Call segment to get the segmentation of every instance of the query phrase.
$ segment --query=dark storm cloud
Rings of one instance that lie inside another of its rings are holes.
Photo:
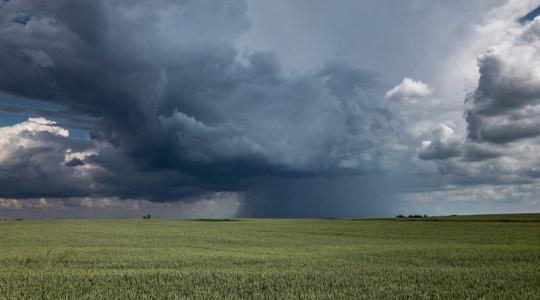
[[[77,158],[74,158],[69,161],[65,163],[65,165],[71,167],[83,166],[86,164],[83,161]]]
[[[371,94],[378,82],[374,73],[343,63],[328,63],[319,73],[300,75],[285,75],[276,57],[272,54],[256,52],[241,57],[234,48],[234,40],[249,27],[245,3],[239,0],[213,1],[44,1],[17,0],[2,3],[0,11],[0,92],[63,105],[74,117],[72,124],[81,119],[97,120],[97,127],[92,127],[93,146],[108,144],[83,160],[76,158],[61,164],[66,170],[94,166],[100,169],[87,175],[96,187],[88,189],[59,182],[56,186],[75,186],[58,192],[27,188],[34,191],[27,195],[20,189],[13,189],[6,197],[33,197],[38,194],[60,196],[102,195],[166,201],[217,190],[245,190],[261,177],[317,177],[326,174],[348,175],[383,169],[392,162],[384,150],[387,145],[397,146],[397,139],[388,124],[392,114],[378,106]],[[20,165],[11,182],[23,178],[39,178],[29,171],[33,166]],[[12,22],[22,11],[32,18],[24,22]],[[40,184],[40,179],[34,179],[26,187]],[[1,186],[9,184],[6,178],[0,178]],[[21,164],[30,163],[29,158],[21,159]],[[21,157],[31,155],[22,151]]]
[[[31,15],[23,12],[20,12],[14,17],[13,22],[20,24],[25,25],[31,20]]]
[[[75,112],[69,109],[59,109],[32,107],[37,102],[32,102],[29,104],[24,105],[4,104],[0,104],[0,112],[3,112],[20,116],[41,117],[58,120],[56,126],[65,128],[89,131],[95,130],[96,126],[96,119],[82,115],[79,115]]]
[[[16,105],[0,105],[0,111],[3,112],[12,113],[16,114],[21,113],[26,111],[26,109]]]
[[[336,217],[364,217],[376,215],[386,215],[393,210],[394,200],[393,193],[398,189],[393,181],[380,174],[368,174],[347,177],[297,178],[292,179],[268,178],[251,187],[249,191],[250,200],[241,207],[240,216],[265,217],[325,217],[329,218]]]
[[[464,146],[463,160],[469,162],[478,162],[500,157],[504,155],[504,152],[489,145],[473,143],[466,143]]]
[[[425,151],[419,152],[419,158],[423,160],[443,160],[460,156],[462,151],[458,148],[452,147],[448,147],[439,143],[437,143]]]
[[[462,152],[459,146],[450,144],[444,144],[436,141],[424,150],[419,153],[419,158],[423,160],[443,160],[460,156]]]

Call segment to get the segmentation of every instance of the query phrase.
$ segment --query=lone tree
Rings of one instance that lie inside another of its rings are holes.
[[[144,219],[150,219],[151,217],[151,216],[149,213],[148,215],[144,215],[143,218]]]

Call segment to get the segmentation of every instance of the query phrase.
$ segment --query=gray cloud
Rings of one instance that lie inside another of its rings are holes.
[[[139,218],[143,215],[151,214],[153,218],[227,218],[235,216],[239,203],[239,195],[232,193],[215,193],[209,194],[195,202],[188,203],[184,202],[153,202],[137,199],[121,199],[114,197],[89,197],[67,198],[41,198],[19,199],[0,198],[0,220],[8,219],[47,219],[51,218],[60,219],[92,218]]]
[[[538,165],[537,152],[540,144],[538,128],[540,124],[540,81],[535,70],[538,66],[538,47],[540,18],[523,25],[507,20],[507,34],[502,37],[478,58],[479,74],[478,83],[474,91],[468,94],[465,101],[465,111],[464,115],[467,127],[467,136],[463,137],[447,126],[443,125],[446,129],[440,127],[433,131],[431,140],[424,142],[418,152],[419,158],[423,160],[434,160],[439,174],[443,176],[445,183],[438,193],[447,197],[453,197],[459,193],[464,193],[461,189],[487,192],[494,189],[505,190],[503,199],[514,199],[509,202],[516,202],[516,197],[530,198],[537,186]],[[472,195],[468,197],[460,196],[466,198],[480,198],[484,195]],[[486,27],[499,26],[488,23]],[[525,189],[529,195],[520,194]],[[492,192],[489,197],[497,198]],[[510,2],[507,8],[513,8]],[[512,189],[517,192],[512,196]]]
[[[427,160],[443,160],[461,156],[462,152],[462,138],[455,133],[453,129],[443,124],[439,124],[438,128],[433,131],[433,140],[424,142],[419,150],[418,155],[420,159]]]
[[[0,176],[0,186],[4,187],[2,191],[2,197],[19,198],[42,197],[65,197],[86,195],[95,191],[97,187],[93,186],[92,181],[88,174],[89,169],[76,167],[70,168],[64,165],[67,158],[79,154],[83,157],[85,152],[92,148],[92,142],[85,140],[77,140],[69,138],[66,130],[55,126],[55,124],[44,119],[29,119],[28,121],[9,127],[0,128]]]
[[[31,15],[27,13],[21,12],[20,12],[13,18],[13,22],[16,23],[23,25],[25,25],[29,22],[31,21]],[[7,2],[6,0],[5,2]]]
[[[292,179],[282,178],[268,178],[262,181],[263,184],[256,184],[250,187],[248,195],[249,201],[240,207],[239,215],[257,217],[311,217],[315,216],[322,217],[357,217],[379,215],[386,215],[395,211],[395,193],[398,189],[395,181],[383,174],[365,174],[361,175],[350,176],[343,178],[332,176],[317,178],[296,178]]]
[[[492,146],[493,145],[480,144],[472,142],[464,143],[464,152],[462,157],[464,161],[471,162],[478,162],[491,159],[497,158],[502,156],[505,154],[502,150]]]
[[[41,101],[58,109],[3,105],[0,110],[17,114],[39,115],[59,121],[55,124],[43,122],[37,128],[31,120],[17,125],[28,129],[2,135],[10,141],[0,162],[0,187],[13,186],[10,190],[0,188],[0,198],[112,198],[120,200],[144,199],[164,204],[171,201],[194,203],[214,192],[241,193],[241,215],[282,216],[349,215],[352,211],[382,214],[392,210],[394,197],[409,181],[419,183],[407,189],[441,189],[446,185],[504,184],[531,182],[534,174],[523,162],[532,154],[523,142],[536,140],[538,91],[535,73],[526,71],[536,53],[531,44],[537,40],[535,22],[507,48],[496,49],[481,57],[479,87],[466,99],[467,138],[463,138],[450,110],[459,106],[439,98],[428,71],[443,64],[440,57],[425,58],[426,52],[438,54],[450,52],[448,39],[468,29],[457,17],[452,27],[443,22],[451,17],[443,9],[457,10],[460,4],[423,3],[397,5],[407,14],[401,19],[387,17],[376,22],[392,33],[417,28],[417,36],[400,34],[392,46],[382,47],[393,35],[377,37],[378,44],[360,43],[367,54],[387,51],[377,58],[354,59],[325,55],[304,72],[295,72],[281,63],[276,53],[254,50],[238,51],[250,27],[247,4],[243,0],[211,1],[173,0],[143,1],[90,1],[80,0],[48,1],[15,0],[0,2],[0,93]],[[416,66],[430,84],[408,78],[391,90],[385,80],[401,78],[406,66]],[[90,130],[90,139],[80,140],[65,134],[67,129]],[[466,15],[478,16],[481,9],[492,4],[470,5]],[[444,41],[432,47],[430,37],[442,35],[436,28],[444,28]],[[376,12],[387,11],[387,4],[373,5]],[[404,49],[405,56],[396,54],[393,49]],[[436,160],[431,170],[425,160]],[[427,47],[419,52],[419,43]]]
[[[466,110],[465,115],[468,125],[468,137],[474,141],[502,144],[534,137],[540,135],[539,127],[540,121],[538,104],[540,104],[540,79],[534,70],[535,59],[539,54],[535,46],[539,38],[538,33],[539,21],[535,20],[529,24],[512,40],[510,45],[504,44],[494,47],[479,59],[480,77],[477,89],[466,99]]]
[[[399,143],[389,125],[391,114],[379,105],[373,94],[378,83],[375,73],[340,62],[331,62],[315,73],[290,76],[284,73],[276,57],[269,53],[254,52],[239,59],[234,40],[249,27],[249,21],[245,15],[247,7],[243,1],[160,1],[155,2],[79,1],[40,2],[19,0],[2,3],[1,20],[12,20],[22,10],[32,16],[28,22],[1,22],[0,29],[3,33],[0,45],[0,90],[6,93],[62,105],[75,115],[96,119],[96,126],[92,131],[92,145],[103,145],[83,160],[74,158],[54,168],[41,161],[37,164],[48,171],[60,168],[65,172],[82,167],[96,167],[88,176],[95,188],[83,188],[78,185],[58,191],[67,184],[59,181],[57,189],[45,190],[46,184],[39,184],[43,188],[24,193],[20,188],[1,197],[72,196],[114,196],[162,201],[178,200],[191,195],[224,190],[245,190],[248,183],[252,184],[262,177],[318,177],[327,174],[346,175],[386,169],[396,159],[384,149]],[[30,162],[32,157],[53,151],[40,148],[31,153],[17,151],[21,164]],[[36,181],[27,184],[36,185],[44,180],[35,174],[20,170],[16,178]],[[16,166],[21,170],[32,170],[31,166]]]

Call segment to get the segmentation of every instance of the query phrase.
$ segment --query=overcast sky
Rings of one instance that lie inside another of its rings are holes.
[[[71,0],[60,1],[4,0],[0,2],[0,218],[59,218],[138,217],[148,213],[161,217],[354,217],[420,213],[433,215],[540,211],[540,30],[540,18],[535,19],[540,0],[492,0],[476,1],[410,0],[329,1],[317,0],[222,0],[173,1]]]

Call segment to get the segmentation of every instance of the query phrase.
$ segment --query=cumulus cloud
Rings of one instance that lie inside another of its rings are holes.
[[[80,195],[90,193],[93,188],[90,175],[93,166],[74,165],[69,167],[70,157],[78,156],[84,160],[92,148],[91,141],[71,139],[67,130],[58,126],[55,122],[42,118],[30,118],[26,121],[12,126],[0,128],[0,186],[7,187],[2,189],[2,197],[16,197],[20,198],[35,197]]]
[[[408,78],[404,78],[402,82],[385,93],[385,99],[388,105],[388,109],[394,117],[392,121],[392,128],[399,134],[401,142],[411,150],[403,160],[410,159],[418,154],[414,152],[418,144],[424,143],[424,147],[428,147],[430,140],[439,138],[439,132],[445,131],[442,126],[453,131],[456,126],[453,103],[436,98],[436,90],[426,83]],[[421,151],[426,158],[435,155],[434,153],[428,155],[425,149]],[[437,151],[432,148],[440,144],[435,140],[429,151]],[[433,128],[437,128],[436,133],[437,137],[433,136]]]
[[[527,138],[531,138],[539,135],[538,127],[539,123],[538,114],[539,110],[538,106],[540,97],[540,64],[538,48],[539,42],[538,30],[540,21],[536,20],[529,24],[511,41],[507,44],[493,47],[479,59],[480,75],[479,85],[476,91],[467,98],[466,118],[468,123],[468,135],[471,140],[489,142],[498,144],[511,142]]]
[[[455,133],[453,129],[444,124],[439,124],[437,128],[433,132],[433,139],[430,141],[424,141],[418,153],[419,158],[426,160],[442,160],[460,156],[462,152],[461,147],[462,141],[462,137]]]
[[[477,88],[465,98],[465,119],[467,127],[466,139],[460,137],[450,129],[444,130],[438,129],[433,132],[434,139],[423,144],[419,151],[419,157],[426,160],[435,159],[440,174],[446,177],[448,184],[461,186],[478,185],[537,185],[535,168],[540,164],[536,155],[540,145],[538,128],[540,124],[540,80],[538,76],[540,72],[540,54],[538,50],[540,46],[540,19],[536,18],[526,24],[514,23],[507,23],[507,34],[503,36],[483,54],[478,57],[479,77]]]
[[[540,135],[539,127],[540,123],[540,51],[540,19],[536,18],[525,26],[513,29],[513,35],[506,40],[492,47],[478,59],[480,77],[477,89],[467,97],[465,115],[468,126],[468,138],[472,141],[490,143],[496,145],[501,145],[534,138]],[[537,143],[531,140],[531,147]]]
[[[424,98],[428,96],[432,93],[432,89],[426,84],[420,81],[416,81],[410,78],[404,78],[402,82],[387,92],[386,91],[385,97],[386,99],[400,101],[416,101],[420,99]]]

